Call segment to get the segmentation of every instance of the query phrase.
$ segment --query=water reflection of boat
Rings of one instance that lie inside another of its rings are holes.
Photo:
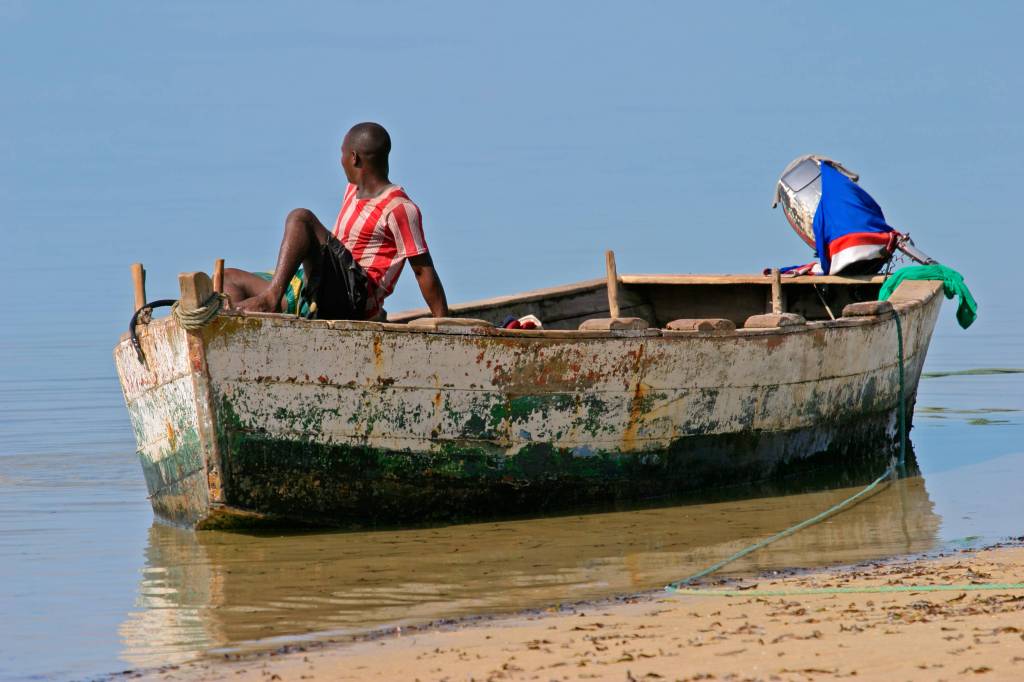
[[[315,632],[358,632],[385,625],[483,613],[504,612],[656,588],[706,566],[752,542],[823,509],[850,494],[851,487],[773,496],[761,496],[614,512],[408,530],[268,536],[217,532],[199,533],[156,524],[152,525],[137,611],[121,626],[126,658],[136,665],[162,663],[162,659],[271,638],[296,637]],[[939,524],[921,477],[899,481],[843,513],[757,553],[728,569],[734,572],[846,562],[933,548]]]
[[[775,476],[822,462],[852,460],[894,446],[899,389],[896,326],[889,303],[875,302],[882,278],[796,277],[775,286],[762,276],[631,275],[622,277],[620,299],[630,317],[609,319],[609,299],[604,282],[588,282],[453,307],[458,318],[415,320],[400,316],[390,323],[304,320],[282,315],[221,314],[200,330],[185,331],[173,317],[146,324],[139,337],[149,364],[142,365],[127,337],[114,352],[154,510],[161,517],[189,526],[209,527],[268,518],[345,524],[405,522],[539,511],[600,500],[633,499]],[[941,299],[941,282],[902,282],[890,300],[903,320],[907,397],[911,405]],[[505,330],[493,325],[507,315],[530,312],[545,319],[545,330]],[[183,277],[183,300],[210,282],[201,272]],[[765,314],[766,306],[787,314]]]

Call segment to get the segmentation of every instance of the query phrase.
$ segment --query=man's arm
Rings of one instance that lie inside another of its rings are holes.
[[[446,317],[449,313],[448,305],[442,284],[434,266],[430,253],[426,253],[412,257],[408,259],[415,275],[422,294],[434,317]]]

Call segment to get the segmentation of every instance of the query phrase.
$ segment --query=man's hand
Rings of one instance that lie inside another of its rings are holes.
[[[442,283],[436,271],[430,253],[425,253],[408,259],[416,278],[423,297],[434,317],[447,317],[449,312],[446,298]]]

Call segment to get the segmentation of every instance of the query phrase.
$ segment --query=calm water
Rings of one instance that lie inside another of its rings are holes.
[[[327,632],[341,635],[382,625],[509,610],[654,588],[703,567],[848,495],[850,490],[755,495],[749,499],[419,530],[263,536],[187,532],[153,523],[124,408],[109,357],[113,338],[52,336],[44,322],[32,352],[51,361],[38,368],[8,365],[0,384],[0,624],[0,678],[85,678],[123,669],[181,661],[211,652],[264,645]],[[837,518],[777,544],[728,569],[735,573],[774,567],[814,566],[986,541],[1024,534],[1024,416],[1024,373],[962,374],[925,378],[921,384],[913,439],[923,475],[899,483]],[[952,322],[952,306],[945,306],[925,371],[937,373],[989,367],[1024,368],[1017,320],[990,304],[976,327],[963,333]],[[23,340],[0,336],[8,352]]]

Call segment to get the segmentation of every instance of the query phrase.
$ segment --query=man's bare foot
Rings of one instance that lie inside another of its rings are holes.
[[[236,305],[237,309],[250,312],[269,312],[276,313],[281,311],[280,298],[275,296],[269,291],[243,300]]]

